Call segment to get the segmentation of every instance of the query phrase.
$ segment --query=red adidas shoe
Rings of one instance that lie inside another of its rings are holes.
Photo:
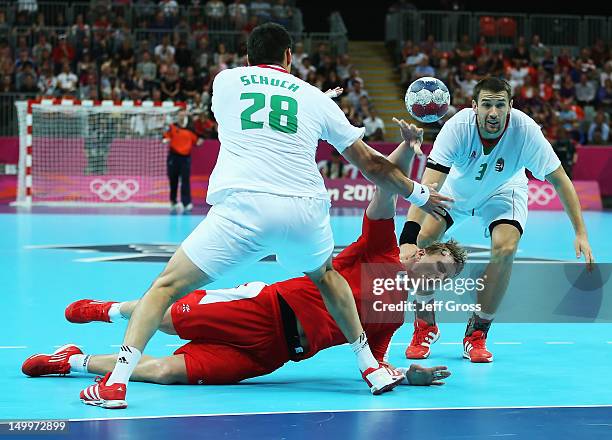
[[[117,302],[109,301],[100,301],[88,299],[83,299],[72,303],[65,309],[65,316],[68,321],[74,323],[88,323],[93,321],[108,322],[110,323],[109,312],[111,306]]]
[[[85,404],[102,407],[108,409],[123,409],[127,407],[127,403],[125,399],[127,387],[126,384],[118,383],[107,385],[106,384],[112,372],[108,372],[103,378],[98,376],[95,380],[97,383],[88,387],[80,392],[80,399]]]
[[[472,335],[464,337],[463,343],[464,349],[463,357],[474,363],[488,363],[493,361],[493,354],[486,349],[486,334],[480,330],[472,332]]]
[[[402,382],[405,376],[399,371],[380,364],[378,368],[369,368],[362,372],[362,376],[370,388],[371,393],[374,395],[379,395],[392,390]]]
[[[430,346],[438,340],[440,336],[440,333],[437,325],[430,325],[425,321],[421,319],[416,319],[414,323],[414,328],[413,337],[410,344],[407,348],[405,354],[407,359],[426,359],[430,354]]]
[[[70,368],[69,359],[71,355],[83,354],[80,348],[73,344],[68,344],[59,348],[51,354],[36,354],[27,358],[22,365],[22,371],[25,375],[33,377],[54,374],[65,375],[70,373]]]

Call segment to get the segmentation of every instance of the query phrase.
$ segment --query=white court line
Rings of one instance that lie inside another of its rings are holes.
[[[167,344],[164,346],[169,347],[181,347],[185,344]]]
[[[545,341],[545,344],[552,345],[571,345],[575,343],[576,342],[568,341]]]
[[[541,409],[564,408],[612,408],[612,404],[596,405],[568,405],[546,406],[504,406],[482,407],[451,407],[429,408],[401,408],[353,409],[328,409],[314,410],[292,411],[258,412],[228,413],[200,414],[165,415],[155,416],[111,417],[103,418],[91,418],[71,419],[67,420],[71,422],[90,421],[121,420],[150,419],[175,418],[198,417],[236,416],[253,415],[301,414],[324,413],[370,412],[409,411],[432,411],[455,410],[486,410],[509,409]]]
[[[23,349],[28,348],[27,346],[0,346],[0,349]]]

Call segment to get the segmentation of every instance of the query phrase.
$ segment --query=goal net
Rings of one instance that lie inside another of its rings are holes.
[[[117,205],[136,206],[161,206],[168,203],[169,192],[166,168],[167,145],[162,143],[163,134],[178,112],[181,106],[170,102],[159,103],[149,102],[101,102],[54,99],[17,102],[20,142],[20,160],[17,199],[17,204],[81,206]]]

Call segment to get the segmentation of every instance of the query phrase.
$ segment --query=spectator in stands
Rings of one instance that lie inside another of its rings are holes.
[[[121,45],[117,51],[117,53],[122,71],[126,71],[130,68],[135,67],[135,52],[133,48],[131,39],[124,39]]]
[[[123,88],[122,93],[126,96],[131,100],[141,100],[146,99],[149,93],[144,79],[140,73],[131,67],[127,73],[127,77],[123,84]]]
[[[463,78],[457,74],[455,77],[455,82],[460,88],[464,97],[472,97],[474,89],[478,81],[474,76],[471,70],[467,69],[466,68]]]
[[[218,139],[217,123],[210,118],[208,111],[202,111],[197,113],[194,124],[194,130],[197,135],[202,139]]]
[[[54,96],[56,91],[57,85],[57,80],[53,73],[52,67],[48,64],[42,66],[40,78],[39,76],[38,85],[39,93],[46,97],[50,97]]]
[[[581,49],[579,58],[576,61],[576,71],[579,73],[586,73],[590,78],[596,74],[597,67],[593,61],[590,56],[590,49],[585,47]]]
[[[21,85],[18,91],[22,93],[32,94],[36,94],[38,91],[38,89],[35,77],[32,73],[24,74],[24,75],[21,81]]]
[[[181,91],[181,86],[180,79],[178,73],[178,69],[174,66],[170,66],[167,71],[165,75],[161,78],[161,84],[162,100],[176,100],[179,95]]]
[[[290,29],[291,22],[293,17],[293,11],[291,6],[287,5],[285,0],[276,0],[276,4],[272,8],[272,20],[288,29]]]
[[[311,64],[311,59],[307,56],[303,58],[302,59],[301,65],[300,65],[297,70],[300,78],[306,81],[309,75],[312,73],[316,74],[317,69]]]
[[[181,89],[182,99],[188,101],[193,101],[200,93],[202,87],[200,79],[195,76],[195,72],[193,66],[186,67],[185,76],[181,80]]]
[[[98,86],[97,83],[97,79],[94,73],[88,73],[83,79],[80,83],[78,95],[80,99],[90,99],[91,96],[94,89],[97,91]]]
[[[69,62],[65,61],[62,67],[62,71],[57,77],[57,82],[59,93],[64,96],[74,97],[76,93],[77,89],[78,82],[78,78],[71,70]]]
[[[75,24],[71,26],[70,31],[70,36],[72,40],[77,42],[85,38],[90,38],[91,30],[89,24],[84,23],[84,18],[83,14],[77,14],[75,20]]]
[[[340,107],[343,112],[352,125],[357,126],[362,126],[362,120],[358,115],[355,108],[351,103],[348,97],[342,97],[340,103]]]
[[[308,57],[308,54],[304,51],[304,47],[302,42],[297,42],[294,47],[294,51],[292,53],[292,69],[300,69],[302,66],[302,62],[304,58]]]
[[[375,108],[371,108],[365,115],[363,120],[363,124],[365,128],[365,135],[364,139],[367,141],[384,141],[385,128],[384,121],[378,116],[378,112]]]
[[[248,34],[250,34],[253,29],[259,25],[259,17],[255,15],[251,15],[249,18],[248,22],[246,24],[242,29],[242,33],[244,34],[245,39],[247,38]]]
[[[513,62],[516,62],[516,65],[522,66],[526,66],[530,61],[530,57],[529,50],[527,47],[526,41],[524,36],[520,36],[517,41],[517,43],[510,52],[509,57]]]
[[[572,105],[573,103],[571,99],[561,100],[560,108],[557,114],[557,116],[564,129],[570,133],[573,139],[579,139],[579,120],[578,115],[575,109]]]
[[[175,47],[170,44],[170,37],[168,34],[164,34],[162,38],[161,43],[154,48],[154,53],[157,63],[169,62],[169,60],[173,60],[175,55],[176,50]]]
[[[552,146],[568,176],[571,179],[573,167],[577,160],[577,155],[575,142],[569,135],[568,131],[562,127],[557,127],[556,140],[552,142]]]
[[[43,51],[51,52],[52,48],[51,44],[47,40],[45,33],[41,33],[38,38],[38,42],[33,46],[32,51],[32,57],[37,66],[41,64]]]
[[[426,77],[435,77],[435,70],[430,64],[429,58],[426,54],[414,69],[413,75],[411,80],[413,81],[419,78]]]
[[[242,29],[248,20],[248,9],[246,4],[244,4],[243,0],[234,0],[234,2],[230,4],[227,9],[228,16],[235,29],[238,30]]]
[[[193,127],[190,123],[188,114],[185,110],[181,110],[178,114],[176,123],[171,124],[164,136],[164,142],[169,145],[169,151],[167,161],[167,171],[170,184],[170,191],[171,213],[177,212],[179,208],[177,197],[178,187],[180,178],[181,194],[181,201],[186,213],[193,209],[192,201],[190,180],[191,168],[191,153],[194,146],[202,144],[202,139],[193,131]]]
[[[206,2],[205,7],[206,15],[214,24],[219,25],[225,17],[226,13],[226,7],[224,2],[220,0],[210,0]]]
[[[17,90],[20,90],[22,86],[23,80],[26,76],[32,76],[35,84],[36,84],[37,80],[37,76],[32,63],[30,62],[25,62],[19,67],[21,68],[16,69],[15,78],[15,86]]]
[[[611,113],[612,111],[612,79],[606,79],[604,85],[599,89],[597,97],[598,108],[606,112]]]
[[[367,91],[362,88],[363,82],[362,80],[354,80],[352,83],[352,89],[347,96],[353,108],[358,109],[360,108],[360,101],[362,97],[369,99]]]
[[[452,76],[452,70],[449,66],[448,62],[448,58],[444,57],[440,59],[438,68],[435,76],[443,82],[448,86],[452,85],[451,84]]]
[[[401,72],[401,76],[400,78],[402,85],[407,86],[410,82],[413,76],[416,66],[420,64],[423,59],[426,55],[421,51],[419,46],[416,45],[412,46],[412,51],[406,59],[404,63],[400,65]]]
[[[540,65],[544,59],[546,54],[547,50],[546,46],[540,41],[540,37],[537,33],[532,36],[532,41],[529,50],[529,55],[531,63],[535,65]]]
[[[322,176],[329,179],[333,179],[346,178],[348,173],[347,166],[344,162],[340,153],[336,150],[332,148],[330,159],[324,161],[320,165],[320,169]]]
[[[0,93],[11,93],[15,90],[13,90],[12,79],[10,75],[4,75],[0,84]]]
[[[572,99],[576,96],[576,92],[575,85],[570,75],[566,74],[563,79],[563,81],[559,90],[560,97],[565,100]]]
[[[144,51],[142,54],[142,60],[137,64],[136,69],[138,71],[145,83],[145,87],[149,89],[153,87],[157,81],[157,66],[151,59],[151,55],[149,51]]]
[[[580,82],[575,85],[575,94],[577,103],[582,106],[593,105],[596,97],[597,89],[594,83],[589,78],[587,73],[582,73],[580,77]]]
[[[470,41],[470,38],[468,34],[463,34],[461,39],[455,47],[454,52],[454,59],[453,61],[455,66],[459,66],[461,63],[465,63],[469,64],[474,61],[474,48]]]
[[[420,46],[423,53],[429,57],[431,57],[435,50],[437,50],[437,46],[438,46],[435,40],[435,36],[433,34],[429,34],[426,39],[425,41],[421,42]]]
[[[610,128],[606,118],[606,114],[602,111],[598,111],[596,115],[594,120],[591,124],[589,128],[588,135],[588,142],[591,144],[607,144],[610,139]],[[600,135],[599,139],[595,138],[595,131],[599,131]]]
[[[207,73],[209,66],[212,62],[212,51],[209,45],[209,41],[207,37],[203,36],[198,40],[198,44],[193,54],[194,58],[194,65],[199,71]]]
[[[179,10],[179,6],[176,0],[159,0],[159,7],[161,11],[164,15],[167,23],[171,26],[176,22],[178,16]]]
[[[600,72],[599,77],[599,84],[601,87],[605,86],[606,80],[610,79],[611,81],[612,79],[612,59],[611,59],[605,63],[602,71]]]
[[[184,69],[188,67],[193,66],[193,60],[192,51],[188,48],[187,41],[183,40],[180,40],[177,45],[175,56],[175,60],[178,66],[182,69]]]
[[[260,23],[265,23],[271,19],[271,14],[272,10],[271,5],[268,1],[264,0],[252,0],[250,4],[251,14],[252,14],[258,17]]]
[[[350,76],[350,71],[353,66],[350,62],[349,54],[342,54],[337,57],[336,70],[337,74],[341,81],[346,81]]]
[[[491,55],[491,51],[489,47],[488,46],[487,41],[485,36],[480,36],[479,40],[475,47],[474,46],[474,51],[473,56],[475,60],[477,60],[484,56],[486,60]]]
[[[553,54],[552,50],[549,48],[547,48],[544,54],[544,56],[541,62],[541,66],[543,67],[545,71],[551,74],[554,72],[556,64]]]

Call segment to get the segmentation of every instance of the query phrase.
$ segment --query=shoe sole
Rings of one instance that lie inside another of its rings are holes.
[[[81,355],[82,353],[79,347],[75,344],[69,343],[71,344],[66,344],[60,347],[54,351],[51,355],[45,354],[36,354],[29,357],[24,361],[24,364],[30,360],[42,356],[52,356],[58,353],[71,347],[76,347],[79,351]],[[40,377],[49,375],[53,374],[57,374],[61,376],[64,376],[70,373],[70,370],[64,373],[53,373],[37,374],[33,375],[25,372],[22,366],[22,373],[30,377]]]
[[[472,360],[468,353],[464,351],[463,356],[464,358],[469,360],[473,363],[491,363],[493,360],[493,356],[492,356],[489,358],[481,358]]]
[[[431,352],[431,345],[433,345],[440,337],[440,332],[438,332],[437,336],[430,342],[430,346],[426,354],[421,357],[420,357],[415,356],[411,357],[407,355],[409,354],[405,353],[406,358],[409,359],[424,359],[428,358]]]
[[[372,391],[373,396],[374,395],[379,395],[389,391],[391,391],[397,386],[401,384],[403,380],[403,377],[395,381],[387,385],[386,385],[381,388],[377,390]]]
[[[107,409],[123,409],[127,408],[127,402],[124,400],[89,400],[81,399],[81,402],[88,405],[95,406]]]

